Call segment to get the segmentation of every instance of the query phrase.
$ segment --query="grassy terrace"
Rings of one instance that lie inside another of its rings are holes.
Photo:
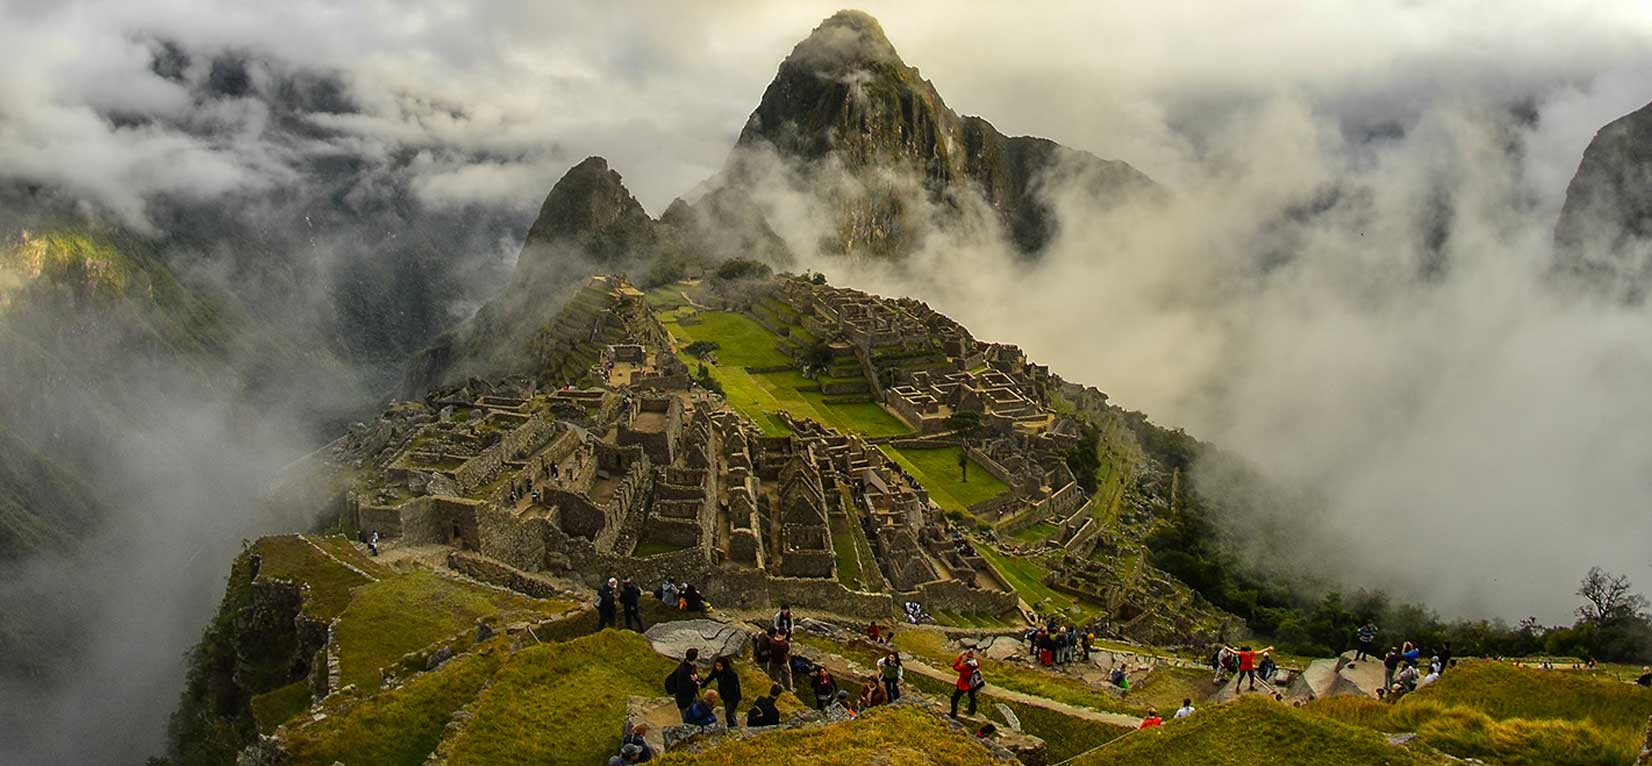
[[[293,766],[328,766],[333,763],[372,764],[383,766],[419,766],[435,748],[452,713],[473,699],[503,663],[503,653],[496,648],[490,651],[463,655],[434,673],[421,675],[406,685],[371,697],[344,713],[302,726],[287,740]]]
[[[263,559],[258,573],[260,579],[268,578],[289,579],[307,583],[311,588],[304,605],[305,612],[321,620],[329,620],[345,610],[351,600],[353,589],[368,582],[366,578],[337,563],[298,536],[262,537],[253,549]]]
[[[574,605],[564,602],[532,599],[459,583],[426,571],[418,571],[358,587],[350,605],[341,613],[336,632],[342,684],[355,684],[364,689],[378,689],[381,669],[399,660],[402,656],[467,629],[480,617],[497,616],[505,620],[558,613]]]
[[[1168,722],[1162,727],[1133,733],[1072,762],[1074,766],[1337,766],[1431,766],[1448,762],[1432,753],[1388,745],[1383,736],[1374,731],[1333,721],[1260,697],[1246,697],[1227,704],[1207,706],[1186,720]]]
[[[1078,617],[1090,614],[1095,611],[1093,606],[1070,595],[1055,590],[1044,584],[1041,579],[1050,571],[1039,559],[1004,555],[986,545],[977,545],[976,549],[1009,583],[1023,599],[1043,612],[1059,611]]]
[[[812,419],[842,431],[870,436],[903,435],[910,430],[900,421],[875,403],[828,404],[826,394],[805,389],[818,387],[822,381],[807,379],[794,370],[754,374],[746,372],[744,368],[789,365],[792,361],[778,350],[779,338],[747,315],[729,312],[700,312],[700,324],[683,324],[677,320],[677,312],[661,313],[662,323],[682,344],[702,340],[719,342],[716,365],[707,364],[713,376],[723,386],[729,404],[756,422],[769,435],[783,435],[788,432],[783,423],[769,414],[784,411],[796,417]],[[697,371],[702,361],[683,355],[691,371]]]
[[[884,451],[918,479],[936,503],[946,510],[966,511],[970,505],[994,498],[1009,490],[1008,486],[994,477],[972,459],[967,481],[962,478],[958,463],[960,449],[955,447],[940,449],[902,449],[885,447]]]
[[[865,766],[869,764],[933,764],[937,766],[988,766],[997,763],[989,751],[966,732],[954,729],[934,716],[921,711],[907,708],[874,708],[853,722],[821,728],[774,732],[727,743],[702,753],[668,752],[657,761],[662,766],[748,766],[752,764],[809,764],[813,766]]]
[[[1003,662],[978,655],[983,674],[989,684],[1067,704],[1101,711],[1140,715],[1143,707],[1120,699],[1108,692],[1096,690],[1082,680],[1025,666]],[[949,668],[957,653],[944,647],[940,633],[924,630],[905,630],[897,633],[895,641],[898,648],[940,668]]]
[[[1517,766],[1627,766],[1636,760],[1652,707],[1652,691],[1633,685],[1564,672],[1526,669],[1491,661],[1470,661],[1445,674],[1439,681],[1391,705],[1363,699],[1333,699],[1316,702],[1309,710],[1317,714],[1380,731],[1415,731],[1425,743],[1452,755]]]

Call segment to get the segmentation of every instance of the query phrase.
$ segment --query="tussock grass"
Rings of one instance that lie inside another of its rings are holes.
[[[1437,754],[1389,745],[1381,733],[1317,716],[1265,698],[1247,697],[1223,704],[1207,706],[1188,719],[1168,721],[1164,726],[1134,733],[1074,761],[1073,766],[1432,766],[1445,763]]]
[[[350,605],[341,613],[336,632],[342,684],[355,684],[366,690],[379,687],[381,669],[399,660],[403,655],[460,632],[484,616],[499,617],[502,621],[544,614],[554,614],[573,606],[565,601],[538,600],[464,584],[422,570],[358,587]]]
[[[913,708],[884,708],[872,708],[855,721],[823,727],[767,733],[748,739],[725,742],[700,753],[670,752],[656,761],[662,766],[748,766],[752,764],[805,764],[809,766],[866,766],[870,764],[930,764],[934,766],[985,766],[998,763],[988,750],[965,731],[956,730],[934,716]]]
[[[452,714],[471,700],[502,665],[504,653],[496,649],[488,652],[462,655],[436,671],[419,676],[404,686],[378,693],[345,712],[319,721],[299,726],[288,735],[287,743],[293,766],[329,766],[336,762],[382,766],[419,766],[435,748]]]

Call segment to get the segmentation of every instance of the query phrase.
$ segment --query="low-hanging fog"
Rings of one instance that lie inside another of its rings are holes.
[[[1577,577],[1598,563],[1652,588],[1652,438],[1652,312],[1562,291],[1552,273],[1551,232],[1567,183],[1593,131],[1652,98],[1652,14],[1643,3],[1288,3],[1250,0],[1191,4],[867,2],[897,48],[961,112],[1136,166],[1166,188],[1164,201],[1102,209],[1069,178],[1046,185],[1061,231],[1041,263],[1017,260],[990,227],[933,234],[905,268],[825,259],[812,251],[824,226],[778,168],[768,200],[775,225],[805,260],[841,284],[923,298],[988,339],[1017,343],[1061,374],[1250,460],[1273,478],[1309,486],[1327,501],[1322,516],[1297,520],[1306,539],[1351,540],[1338,560],[1279,550],[1284,562],[1320,565],[1349,586],[1380,585],[1451,614],[1566,619]],[[645,3],[622,11],[577,3],[232,3],[210,0],[56,2],[0,0],[0,180],[55,189],[85,214],[153,232],[157,200],[212,200],[305,184],[304,160],[344,146],[367,157],[413,157],[397,170],[424,206],[447,211],[477,204],[531,213],[565,167],[592,153],[606,156],[652,213],[716,172],[777,64],[837,3]],[[318,437],[286,406],[251,411],[230,397],[193,398],[163,373],[131,383],[146,424],[109,445],[104,479],[124,487],[117,516],[73,554],[25,561],[0,584],[0,605],[33,604],[42,630],[80,631],[50,688],[0,686],[0,763],[131,763],[162,748],[162,728],[182,682],[181,656],[210,615],[241,537],[305,525],[305,508],[262,515],[251,501],[279,466],[316,446]],[[343,138],[332,147],[276,141],[257,103],[198,103],[149,69],[158,40],[200,51],[233,51],[338,77],[358,111],[302,118]],[[475,232],[474,242],[517,242],[523,231]],[[350,259],[347,236],[328,257]]]

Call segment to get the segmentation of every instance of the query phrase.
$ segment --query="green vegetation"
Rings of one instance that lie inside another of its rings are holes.
[[[789,366],[792,360],[778,350],[778,338],[749,316],[741,313],[718,311],[701,311],[696,316],[698,322],[691,324],[678,322],[670,329],[688,337],[692,341],[706,341],[719,343],[718,356],[720,365],[727,366],[758,367]]]
[[[1020,721],[1024,732],[1046,740],[1046,763],[1055,763],[1089,751],[1129,733],[1131,729],[1111,725],[1076,717],[1045,708],[1014,702],[994,700],[994,704],[1006,704]]]
[[[1057,529],[1056,525],[1048,522],[1041,522],[1030,525],[1008,535],[1011,539],[1025,543],[1035,543],[1049,538]]]
[[[296,535],[261,538],[252,549],[261,557],[260,578],[288,579],[307,583],[310,588],[303,607],[306,613],[323,621],[333,619],[350,604],[352,589],[368,582],[366,578],[341,565]]]
[[[609,630],[562,644],[550,644],[526,649],[513,656],[488,689],[477,698],[474,717],[454,744],[451,766],[576,765],[603,763],[617,745],[619,723],[631,695],[660,696],[662,680],[673,669],[673,662],[655,653],[644,638],[634,633]]]
[[[1018,594],[1042,614],[1062,616],[1073,622],[1084,623],[1096,610],[1093,606],[1075,597],[1053,589],[1043,583],[1043,578],[1050,572],[1040,558],[1003,555],[987,545],[977,544],[976,549],[1005,579]]]
[[[715,274],[720,279],[727,280],[765,278],[774,272],[768,264],[755,260],[736,257],[723,262],[718,265]]]
[[[1126,699],[1143,707],[1154,706],[1164,713],[1180,707],[1183,699],[1192,699],[1197,703],[1203,701],[1219,688],[1211,683],[1212,672],[1204,669],[1164,665],[1156,668],[1145,678],[1135,684],[1125,695]]]
[[[867,572],[863,571],[863,563],[868,566],[876,566],[863,534],[853,526],[852,522],[841,514],[832,514],[829,521],[837,571],[837,580],[851,590],[866,591],[871,590],[871,583]]]
[[[1074,766],[1320,766],[1432,766],[1446,761],[1426,752],[1389,745],[1380,733],[1337,722],[1259,697],[1245,697],[1226,704],[1207,706],[1188,719],[1168,721],[1164,726],[1136,732],[1074,761]]]
[[[968,481],[963,480],[960,468],[961,449],[957,447],[937,449],[906,449],[885,447],[884,451],[916,478],[943,509],[965,511],[971,505],[991,499],[1008,491],[1008,487],[972,460],[968,461],[974,468]]]
[[[250,702],[252,712],[258,724],[259,731],[264,734],[269,734],[282,724],[309,708],[312,700],[307,680],[300,680],[264,694],[253,697]]]
[[[420,675],[402,687],[376,694],[343,712],[299,727],[288,738],[288,749],[293,758],[293,766],[328,766],[336,762],[382,766],[419,766],[435,748],[454,712],[474,698],[502,664],[502,653],[497,645],[489,650],[461,655],[435,672]]]
[[[870,709],[853,722],[825,727],[768,733],[747,739],[726,742],[701,753],[676,752],[665,754],[657,762],[662,766],[747,766],[751,764],[808,764],[812,766],[865,766],[869,764],[932,764],[936,766],[987,766],[997,763],[989,751],[966,732],[954,729],[934,716],[915,708],[883,708]]]
[[[423,570],[359,587],[351,604],[342,612],[336,631],[342,683],[372,689],[379,687],[381,669],[399,660],[402,656],[467,629],[480,617],[493,616],[509,619],[558,613],[573,606],[564,602],[541,601],[466,585]]]
[[[1093,688],[1082,680],[1021,665],[1008,663],[977,655],[984,676],[989,684],[1075,706],[1104,711],[1140,715],[1142,708],[1114,697],[1110,694]],[[897,647],[931,664],[948,669],[957,654],[944,647],[941,633],[925,630],[905,630],[897,633],[895,641]]]

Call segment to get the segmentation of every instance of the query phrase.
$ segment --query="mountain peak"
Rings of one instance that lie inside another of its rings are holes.
[[[901,59],[876,19],[861,10],[842,10],[823,21],[812,33],[795,47],[782,66],[805,67],[819,74],[832,75],[876,64],[902,65]]]
[[[620,174],[611,169],[603,157],[591,156],[569,169],[553,187],[545,199],[538,217],[529,231],[527,242],[532,244],[573,238],[588,246],[598,243],[591,241],[615,230],[648,226],[649,218],[640,204],[625,187]]]

